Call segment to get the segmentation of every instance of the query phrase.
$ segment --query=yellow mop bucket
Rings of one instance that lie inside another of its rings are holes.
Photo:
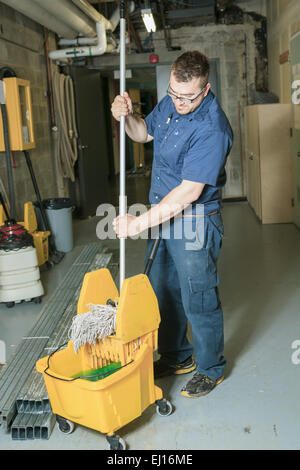
[[[109,299],[118,301],[116,316],[116,334],[97,341],[95,345],[84,344],[76,354],[70,340],[66,348],[39,360],[36,365],[37,370],[43,374],[53,412],[57,415],[60,431],[67,433],[72,432],[74,422],[106,434],[111,449],[125,449],[125,443],[115,432],[128,423],[140,416],[149,405],[156,403],[156,412],[162,416],[168,416],[172,411],[171,403],[162,398],[162,390],[154,384],[153,367],[153,352],[157,347],[157,337],[160,317],[157,299],[146,274],[140,274],[124,280],[120,296],[109,270],[105,268],[85,274],[78,303],[78,314],[86,313],[88,304],[106,304]],[[83,371],[94,371],[117,364],[117,368],[101,374],[101,380],[91,381],[86,378],[97,378],[93,375],[85,378]]]

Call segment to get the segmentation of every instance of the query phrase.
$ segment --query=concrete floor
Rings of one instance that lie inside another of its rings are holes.
[[[228,362],[225,381],[210,394],[198,400],[191,400],[180,396],[180,390],[187,377],[174,377],[157,381],[166,396],[175,405],[175,411],[171,416],[163,418],[156,415],[154,406],[148,408],[142,416],[119,431],[119,435],[124,438],[130,449],[181,450],[204,449],[208,450],[255,449],[299,449],[300,390],[300,365],[292,364],[292,342],[300,339],[300,319],[299,315],[300,295],[299,283],[300,275],[300,231],[292,224],[262,226],[246,203],[226,203],[223,212],[225,236],[219,263],[221,282],[220,291],[225,320],[225,352]],[[49,440],[14,441],[0,429],[0,449],[107,449],[105,437],[97,432],[78,426],[71,435],[63,435],[55,428]],[[23,303],[10,310],[0,304],[0,338],[6,342],[8,357],[25,333],[31,330],[42,306]],[[47,292],[51,293],[61,280],[85,244],[96,240],[97,217],[86,221],[74,221],[75,248],[53,270],[40,273]],[[127,276],[142,272],[145,240],[127,240]],[[112,249],[118,249],[118,241],[106,241],[102,244]]]

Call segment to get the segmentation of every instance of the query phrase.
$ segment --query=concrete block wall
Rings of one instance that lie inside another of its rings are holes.
[[[43,27],[0,2],[0,67],[9,66],[16,72],[17,76],[30,81],[31,89],[36,148],[30,151],[30,155],[42,198],[57,197],[57,192],[53,160],[53,149],[52,149],[48,99],[47,94],[47,79],[44,46]],[[16,166],[13,170],[15,187],[16,213],[18,220],[23,220],[23,207],[25,202],[36,200],[34,191],[23,153],[15,152],[14,157]],[[0,154],[0,176],[7,189],[7,178],[4,152]],[[51,32],[51,40],[54,41],[54,37]]]

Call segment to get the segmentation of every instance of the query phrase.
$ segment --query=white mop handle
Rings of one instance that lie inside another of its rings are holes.
[[[125,118],[123,115],[120,120],[120,182],[119,205],[119,215],[124,216],[127,211],[127,205],[125,188],[126,176],[126,155],[125,151],[126,145],[125,122]],[[126,49],[125,36],[126,30],[125,7],[125,2],[120,1],[120,6],[120,95],[124,97],[125,87],[125,80],[126,66],[125,62],[126,54]],[[119,291],[121,292],[121,288],[125,277],[125,238],[120,238],[120,270],[119,277],[120,287]]]

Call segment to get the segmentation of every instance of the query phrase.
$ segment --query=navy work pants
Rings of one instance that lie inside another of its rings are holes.
[[[220,378],[223,374],[226,362],[223,353],[224,343],[223,320],[223,314],[218,290],[219,278],[217,271],[217,262],[224,232],[221,213],[213,214],[202,217],[179,217],[171,220],[169,227],[165,231],[164,226],[159,229],[161,240],[149,277],[151,283],[158,300],[161,317],[158,335],[158,352],[165,361],[172,365],[180,363],[187,359],[193,353],[197,364],[197,371],[214,379]],[[189,321],[192,329],[193,345],[187,340],[187,321]],[[154,239],[149,238],[147,245],[147,260]]]

